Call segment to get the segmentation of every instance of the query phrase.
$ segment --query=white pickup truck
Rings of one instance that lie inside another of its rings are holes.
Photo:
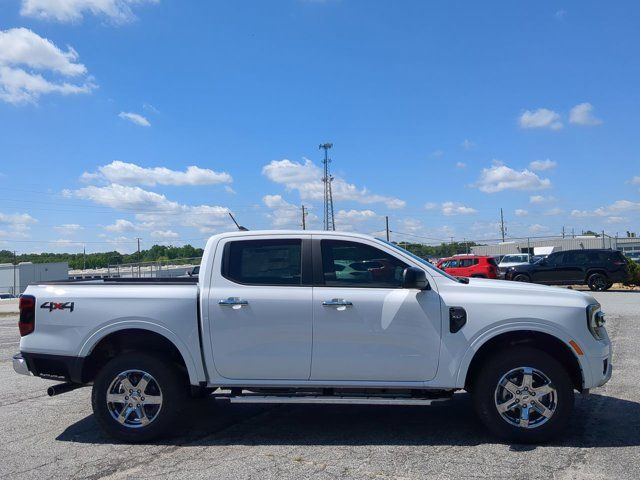
[[[180,419],[190,396],[206,394],[231,402],[426,405],[450,400],[455,391],[467,389],[478,417],[493,434],[518,442],[542,442],[559,433],[571,418],[575,390],[585,392],[608,381],[611,375],[611,348],[599,304],[588,294],[560,288],[496,280],[453,278],[393,243],[352,233],[296,231],[243,231],[215,235],[208,240],[198,279],[120,279],[39,283],[29,286],[20,301],[20,352],[12,359],[16,372],[66,381],[49,389],[50,396],[92,383],[92,406],[98,423],[113,437],[130,442],[146,441],[168,432]]]

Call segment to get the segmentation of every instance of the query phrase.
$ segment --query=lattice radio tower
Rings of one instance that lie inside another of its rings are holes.
[[[331,143],[326,143],[319,145],[319,149],[324,149],[324,158],[323,162],[324,166],[324,175],[322,180],[324,184],[324,219],[323,224],[324,230],[335,230],[334,210],[332,196],[332,189],[331,184],[334,178],[330,175],[329,164],[332,160],[328,158],[328,150],[334,145]]]

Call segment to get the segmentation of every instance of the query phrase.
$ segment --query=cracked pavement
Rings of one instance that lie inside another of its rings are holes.
[[[456,394],[451,404],[431,407],[375,406],[273,406],[231,405],[207,399],[195,401],[174,437],[145,445],[125,445],[113,441],[101,433],[91,414],[89,387],[51,398],[46,396],[46,387],[54,382],[14,374],[10,358],[18,349],[19,338],[15,316],[0,316],[0,478],[23,479],[71,478],[110,479],[138,477],[271,479],[331,478],[398,479],[431,478],[479,478],[640,479],[640,353],[640,291],[596,293],[607,315],[607,326],[614,345],[613,380],[587,397],[577,395],[575,415],[565,437],[552,444],[540,446],[511,445],[498,442],[486,434],[475,420],[467,393]]]

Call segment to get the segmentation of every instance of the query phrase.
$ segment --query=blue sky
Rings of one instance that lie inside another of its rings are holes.
[[[232,228],[226,212],[231,210],[248,228],[300,228],[300,204],[309,207],[309,226],[322,226],[320,143],[332,142],[336,228],[380,234],[387,214],[396,240],[497,239],[499,211],[503,207],[509,236],[536,236],[591,229],[609,233],[637,231],[640,218],[640,61],[638,57],[640,6],[637,2],[493,2],[333,0],[206,2],[103,0],[0,0],[0,248],[30,251],[134,250],[137,236],[145,247],[157,243],[202,245],[210,234]]]

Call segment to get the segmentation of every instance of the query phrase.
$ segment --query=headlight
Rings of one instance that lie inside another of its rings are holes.
[[[589,330],[592,334],[597,340],[604,338],[604,329],[605,321],[604,314],[601,310],[601,306],[598,304],[592,304],[587,307],[586,311],[587,317],[587,323]]]

